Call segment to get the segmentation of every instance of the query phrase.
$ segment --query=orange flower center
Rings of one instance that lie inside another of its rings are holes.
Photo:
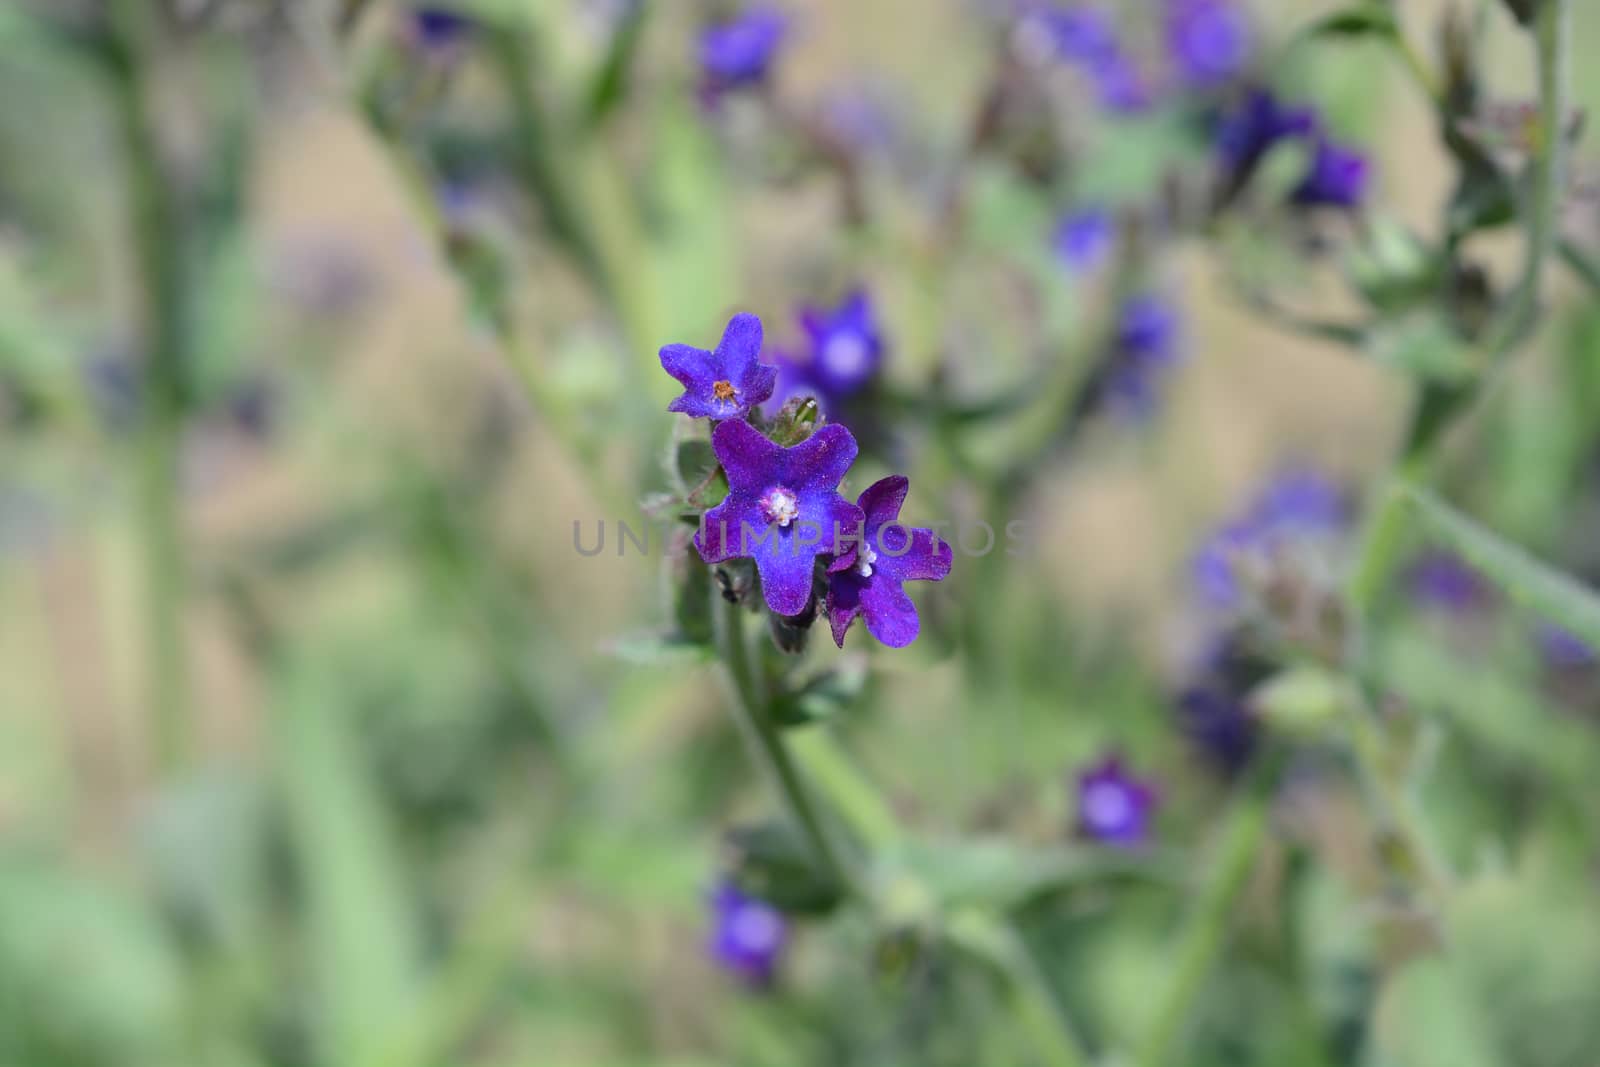
[[[713,383],[712,391],[715,399],[724,402],[734,400],[737,391],[729,380],[719,380]]]

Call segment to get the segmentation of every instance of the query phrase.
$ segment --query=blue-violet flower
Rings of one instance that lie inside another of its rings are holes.
[[[1253,42],[1250,22],[1245,11],[1232,0],[1171,0],[1167,13],[1166,30],[1168,49],[1182,79],[1190,85],[1209,86],[1226,80],[1240,73],[1250,59]]]
[[[1086,837],[1105,844],[1125,847],[1140,845],[1148,839],[1150,820],[1159,798],[1154,786],[1124,771],[1120,758],[1113,756],[1079,775],[1077,786],[1079,831]]]
[[[788,29],[788,20],[784,14],[772,8],[763,6],[750,9],[727,21],[705,28],[699,36],[698,53],[703,95],[712,101],[727,91],[761,84],[765,82]]]
[[[953,563],[953,550],[930,529],[908,529],[897,521],[910,484],[907,478],[895,474],[874,483],[856,501],[864,516],[860,537],[830,565],[826,609],[835,641],[842,649],[847,631],[857,616],[862,616],[871,635],[888,647],[901,648],[913,643],[921,627],[916,606],[902,588],[904,582],[914,580],[940,581],[948,575]]]
[[[1357,208],[1365,197],[1370,177],[1370,165],[1367,157],[1358,151],[1343,147],[1325,138],[1320,138],[1315,147],[1307,173],[1292,195],[1293,202],[1302,206],[1326,206],[1342,208]]]
[[[764,988],[772,984],[789,937],[789,927],[784,915],[768,903],[744,893],[730,881],[723,881],[711,896],[713,926],[708,945],[709,954],[722,967],[753,987]]]
[[[684,386],[685,392],[669,404],[668,411],[717,420],[739,418],[771,396],[777,378],[777,368],[758,361],[764,335],[759,317],[747,313],[737,315],[730,321],[716,350],[712,352],[682,344],[667,345],[659,351],[662,368]]]
[[[811,343],[811,374],[824,391],[836,397],[847,397],[865,386],[877,372],[882,359],[884,343],[872,303],[864,290],[854,290],[834,309],[826,310],[812,306],[803,307],[798,318]]]
[[[812,593],[814,561],[818,555],[832,552],[863,521],[862,509],[844,499],[836,489],[859,451],[853,437],[843,425],[827,424],[796,446],[782,447],[742,420],[722,421],[713,432],[713,448],[730,484],[727,498],[705,514],[693,541],[704,561],[715,564],[740,556],[754,559],[768,607],[779,616],[795,616],[806,609]]]

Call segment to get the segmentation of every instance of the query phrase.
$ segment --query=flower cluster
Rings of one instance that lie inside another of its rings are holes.
[[[668,345],[660,351],[661,366],[685,388],[668,410],[714,421],[711,446],[727,484],[727,496],[703,514],[692,543],[706,564],[719,564],[742,558],[753,560],[767,607],[777,616],[809,623],[818,605],[817,586],[826,588],[821,601],[835,640],[842,647],[849,627],[858,616],[876,639],[894,648],[911,644],[921,629],[917,609],[902,587],[907,580],[941,580],[950,572],[954,552],[929,529],[908,529],[897,520],[910,484],[906,478],[892,475],[867,488],[853,504],[838,489],[858,456],[857,440],[843,424],[823,424],[788,445],[775,439],[781,425],[786,435],[800,427],[798,420],[763,417],[759,406],[772,396],[779,368],[758,362],[764,331],[755,315],[735,315],[715,352],[684,345]],[[833,313],[808,312],[802,319],[813,342],[812,366],[817,376],[837,389],[858,388],[874,374],[883,346],[864,295],[855,294]]]
[[[1290,195],[1293,203],[1302,207],[1357,208],[1363,203],[1370,183],[1370,164],[1365,154],[1336,142],[1326,131],[1317,113],[1311,108],[1286,105],[1269,91],[1258,87],[1248,90],[1233,109],[1225,113],[1216,128],[1215,143],[1220,173],[1221,203],[1233,199],[1247,184],[1269,152],[1281,144],[1298,141],[1310,148],[1307,168]]]

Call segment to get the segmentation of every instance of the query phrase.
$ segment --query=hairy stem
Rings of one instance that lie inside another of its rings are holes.
[[[712,590],[722,609],[717,630],[718,649],[735,694],[734,711],[739,725],[752,750],[776,788],[794,823],[803,833],[819,870],[841,887],[853,887],[826,826],[810,796],[771,713],[770,703],[753,669],[743,627],[744,607],[724,599]]]
[[[184,372],[189,359],[189,311],[185,272],[182,212],[173,186],[165,172],[148,81],[148,27],[140,3],[122,3],[115,9],[118,36],[113,90],[121,126],[132,237],[142,284],[144,347],[140,442],[136,451],[139,524],[143,541],[145,658],[149,723],[159,767],[171,772],[189,757],[191,725],[188,702],[188,656],[183,624],[186,581],[179,478],[184,412]]]

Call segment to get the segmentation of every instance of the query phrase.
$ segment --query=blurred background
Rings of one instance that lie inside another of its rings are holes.
[[[1384,296],[1442,230],[1458,176],[1430,103],[1386,45],[1362,35],[1296,36],[1338,3],[1135,0],[1103,6],[1137,86],[1080,63],[1041,5],[959,0],[788,3],[771,45],[714,35],[751,13],[722,3],[555,0],[429,6],[388,0],[0,1],[0,1063],[29,1067],[124,1065],[988,1065],[1044,1063],[995,976],[948,944],[936,900],[1005,911],[1095,1050],[1137,1046],[1234,780],[1265,729],[1252,690],[1272,670],[1238,647],[1238,605],[1215,600],[1217,548],[1268,526],[1263,565],[1315,587],[1347,557],[1366,494],[1398,445],[1416,376],[1456,351],[1435,322]],[[1444,942],[1402,901],[1343,750],[1315,735],[1298,744],[1221,964],[1203,987],[1177,1063],[1591,1067],[1600,1061],[1600,670],[1588,645],[1509,605],[1462,561],[1418,539],[1373,632],[1396,748],[1456,875]],[[808,713],[846,778],[872,781],[909,836],[877,909],[781,917],[771,975],[726,950],[714,889],[758,851],[740,834],[781,812],[734,729],[716,664],[684,635],[682,527],[659,515],[687,427],[655,352],[669,342],[712,348],[734,311],[762,315],[768,350],[864,442],[848,496],[890,471],[911,477],[910,519],[1027,523],[1025,550],[958,557],[947,582],[914,586],[924,631],[905,651],[819,634],[781,669],[816,680]],[[1502,388],[1446,441],[1440,485],[1486,524],[1579,576],[1600,576],[1600,314],[1581,278],[1553,267],[1539,327]],[[1251,86],[1316,110],[1319,128],[1369,161],[1361,203],[1297,212],[1305,150],[1272,157],[1227,212],[1212,201],[1217,131]],[[1395,4],[1424,66],[1447,70],[1441,28],[1481,21],[1475,71],[1488,112],[1532,99],[1527,39],[1497,2]],[[882,366],[858,395],[823,395],[802,308],[837,309],[856,292],[869,301]],[[1158,798],[1132,849],[1094,840],[1079,776],[1113,756]],[[1470,258],[1482,286],[1514,274],[1519,244],[1510,230],[1471,235]],[[1185,67],[1172,5],[1232,11]],[[1574,53],[1600,48],[1600,9],[1577,4]],[[1160,385],[1104,372],[1155,347]],[[654,531],[649,553],[616,554],[616,521]],[[1600,239],[1578,195],[1563,221],[1576,242]],[[1354,352],[1330,326],[1370,320],[1385,323]],[[1600,71],[1577,64],[1578,103],[1600,103]],[[1153,325],[1129,312],[1139,295],[1161,301]]]

